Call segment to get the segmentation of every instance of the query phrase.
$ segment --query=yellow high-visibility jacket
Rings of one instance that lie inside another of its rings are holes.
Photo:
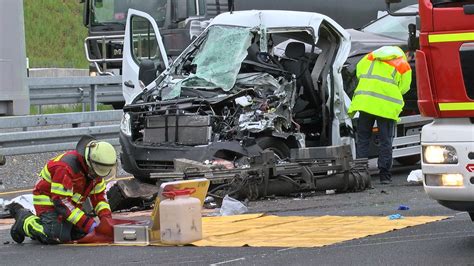
[[[402,111],[404,104],[402,95],[409,91],[412,77],[412,72],[403,50],[396,46],[384,46],[368,54],[361,59],[357,65],[356,74],[359,81],[353,96],[352,102],[348,111],[349,115],[353,117],[357,111],[362,111],[374,115],[398,121],[400,112]]]

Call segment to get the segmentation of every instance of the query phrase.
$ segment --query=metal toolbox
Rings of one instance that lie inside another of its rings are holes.
[[[113,227],[114,233],[114,244],[142,244],[147,245],[150,243],[149,238],[150,240],[149,233],[149,225],[137,225],[123,224],[121,225],[116,225]]]

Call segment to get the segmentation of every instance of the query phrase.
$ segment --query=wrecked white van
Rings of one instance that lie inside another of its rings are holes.
[[[157,25],[150,16],[142,12],[130,10],[128,14],[124,51],[123,78],[127,91],[120,135],[122,150],[121,157],[123,169],[142,180],[147,180],[154,173],[173,170],[173,158],[185,158],[201,162],[216,160],[231,161],[234,166],[246,164],[245,159],[264,150],[271,150],[282,160],[290,156],[290,148],[319,147],[341,145],[350,145],[354,153],[352,122],[347,114],[349,100],[343,89],[341,70],[350,50],[350,37],[344,29],[328,17],[315,13],[287,11],[244,11],[222,14],[216,17],[201,35],[197,37],[183,53],[170,64],[165,53]]]

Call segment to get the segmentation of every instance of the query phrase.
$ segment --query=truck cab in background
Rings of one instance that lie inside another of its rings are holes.
[[[83,25],[88,28],[88,36],[84,42],[85,50],[87,59],[90,63],[90,75],[122,75],[122,68],[123,40],[128,9],[130,8],[146,12],[155,20],[160,30],[168,56],[175,57],[206,27],[209,19],[221,13],[229,10],[228,0],[150,0],[146,1],[140,0],[80,0],[84,4],[83,15]]]
[[[423,127],[421,139],[422,149],[422,165],[424,189],[429,196],[444,206],[455,210],[468,212],[474,222],[474,63],[474,0],[419,0],[419,13],[421,25],[419,38],[420,48],[416,53],[416,62],[418,97],[418,104],[420,112],[424,116],[434,118],[433,122]],[[385,0],[389,3],[401,1]]]

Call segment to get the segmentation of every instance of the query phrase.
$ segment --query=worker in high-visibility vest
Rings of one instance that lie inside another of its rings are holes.
[[[84,136],[78,143],[75,150],[66,152],[50,160],[40,172],[40,177],[33,191],[33,202],[36,215],[15,202],[7,207],[16,220],[11,229],[11,238],[18,243],[22,243],[27,236],[46,244],[52,244],[63,243],[79,239],[95,230],[99,233],[101,229],[111,232],[111,228],[101,228],[110,226],[109,222],[103,222],[111,217],[111,210],[105,195],[106,184],[104,177],[108,176],[116,165],[116,151],[110,143],[96,140],[90,136]],[[87,198],[89,198],[93,208],[99,218],[100,222],[89,216],[82,209],[82,205]]]
[[[357,65],[356,72],[359,81],[354,93],[351,105],[348,112],[351,117],[354,117],[355,113],[359,112],[357,127],[356,152],[357,158],[367,158],[369,154],[369,144],[375,120],[377,123],[377,127],[380,134],[380,144],[379,149],[378,166],[381,184],[388,184],[392,182],[390,170],[392,165],[392,145],[396,123],[399,119],[399,115],[404,106],[403,95],[409,91],[412,77],[411,69],[406,57],[402,49],[396,46],[384,46],[363,57]]]

